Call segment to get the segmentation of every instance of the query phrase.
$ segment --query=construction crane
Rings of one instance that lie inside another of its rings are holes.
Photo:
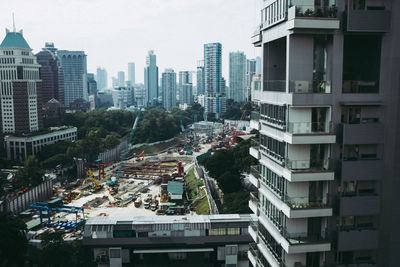
[[[133,139],[135,132],[137,126],[140,118],[141,112],[141,110],[139,109],[135,120],[131,130],[130,136],[128,142],[127,147],[121,158],[121,161],[118,167],[117,173],[115,179],[116,180],[114,180],[110,178],[110,181],[106,184],[109,186],[114,186],[118,185],[118,180],[121,175],[123,171],[122,170],[123,162],[126,160],[127,156],[129,153],[133,148],[131,144],[132,144]]]
[[[184,141],[186,149],[186,154],[188,155],[192,155],[193,153],[189,148],[189,146],[186,138],[185,129],[183,124],[182,117],[180,119],[180,125],[184,139]]]
[[[94,188],[96,191],[101,190],[103,186],[98,183],[98,182],[95,178],[92,171],[89,168],[88,172],[95,186],[94,187]]]

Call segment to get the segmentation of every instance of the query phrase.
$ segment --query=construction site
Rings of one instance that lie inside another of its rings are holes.
[[[209,188],[195,170],[197,159],[206,156],[219,149],[227,149],[236,143],[237,136],[249,134],[243,129],[237,131],[238,125],[204,122],[198,122],[185,129],[182,124],[182,136],[172,146],[152,154],[146,154],[146,149],[137,154],[129,145],[123,154],[120,161],[107,163],[99,159],[92,162],[86,162],[85,167],[87,174],[86,178],[67,183],[59,181],[53,184],[53,195],[50,201],[32,203],[22,214],[30,232],[30,242],[34,244],[40,240],[41,234],[48,232],[63,231],[65,240],[80,238],[82,226],[88,218],[98,216],[136,216],[202,214],[213,214],[217,212],[212,206],[213,202],[210,198]],[[131,144],[138,121],[138,116],[133,127],[128,143]]]

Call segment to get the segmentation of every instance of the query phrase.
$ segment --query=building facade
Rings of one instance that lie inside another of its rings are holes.
[[[87,82],[88,94],[91,95],[95,95],[97,92],[97,83],[95,79],[95,77],[93,73],[88,73],[87,76]]]
[[[204,60],[199,60],[197,64],[196,82],[197,92],[197,96],[206,94],[205,93],[204,75]]]
[[[153,50],[149,51],[146,59],[146,66],[144,72],[145,89],[146,97],[146,106],[154,106],[158,101],[159,94],[158,79],[158,68],[156,64],[156,56]]]
[[[252,117],[251,126],[260,131],[260,141],[254,143],[249,152],[260,162],[251,168],[250,180],[257,188],[257,193],[252,195],[249,205],[258,218],[258,225],[248,228],[254,240],[248,257],[254,266],[305,266],[309,267],[332,266],[398,266],[399,236],[397,227],[400,223],[400,211],[397,204],[400,172],[397,161],[400,151],[399,97],[400,41],[399,18],[400,6],[399,1],[343,1],[311,1],[307,2],[279,0],[263,1],[261,30],[251,38],[254,45],[262,48],[262,90],[253,90],[252,100],[260,109],[259,116]]]
[[[98,67],[96,73],[96,80],[99,91],[100,90],[106,89],[108,86],[108,81],[107,72],[105,68],[102,68]]]
[[[166,110],[170,111],[177,103],[176,90],[177,83],[176,74],[173,69],[166,69],[162,74],[161,82],[163,97],[163,106]]]
[[[256,59],[248,59],[246,65],[246,101],[250,101],[251,91],[251,89],[253,78],[256,73],[256,66],[257,64]]]
[[[43,127],[41,91],[41,81],[39,75],[40,64],[38,64],[36,57],[33,55],[32,50],[24,38],[22,32],[10,31],[7,28],[5,37],[0,46],[0,135],[11,134],[19,134],[33,132],[37,131]]]
[[[152,266],[156,267],[181,266],[200,266],[204,267],[219,266],[230,266],[245,267],[249,266],[247,255],[251,238],[248,233],[248,229],[251,219],[250,215],[234,215],[171,216],[93,217],[87,221],[84,232],[83,245],[90,248],[93,253],[93,260],[100,266],[118,267],[125,266]]]
[[[247,95],[246,92],[246,55],[242,52],[231,52],[229,55],[229,93],[226,98],[232,99],[236,102],[241,102],[245,101]]]
[[[42,81],[42,87],[41,94],[42,102],[45,103],[52,99],[56,99],[60,102],[64,103],[64,74],[62,69],[58,58],[55,53],[58,50],[55,48],[53,43],[46,43],[42,51],[36,54],[37,62],[41,65],[40,70],[40,78]]]
[[[64,72],[64,95],[65,105],[68,109],[70,107],[70,103],[78,99],[82,99],[88,102],[87,76],[87,61],[86,54],[82,51],[77,51],[57,50],[57,56],[59,57],[61,66]]]
[[[75,141],[77,137],[77,127],[68,127],[64,126],[60,127],[50,128],[49,132],[45,134],[36,135],[32,134],[27,136],[22,137],[14,136],[9,135],[5,136],[4,140],[7,153],[7,157],[9,160],[22,161],[26,160],[30,156],[36,155],[44,146],[52,144],[62,140],[68,140]]]
[[[128,81],[129,81],[131,86],[134,86],[136,82],[135,77],[135,63],[131,62],[129,63],[128,64]]]
[[[114,107],[121,109],[125,109],[134,104],[134,88],[129,86],[125,87],[117,87],[112,89],[111,91],[113,99],[113,103]]]
[[[220,118],[224,113],[226,109],[226,101],[220,101],[226,97],[221,93],[222,62],[222,45],[219,43],[210,43],[204,45],[204,80],[206,100],[205,111],[207,113],[215,113],[216,118]]]
[[[192,84],[192,75],[190,71],[180,71],[179,73],[179,77],[178,92],[177,90],[178,97],[180,104],[188,104],[187,100],[188,102],[189,97],[184,90],[184,88],[183,88],[185,84]]]
[[[125,73],[126,72],[120,71],[117,76],[118,76],[118,86],[120,87],[124,87],[125,85]]]

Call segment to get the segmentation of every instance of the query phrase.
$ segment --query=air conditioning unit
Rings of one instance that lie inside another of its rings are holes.
[[[295,81],[294,88],[294,92],[297,93],[304,93],[309,92],[309,82],[307,81]]]

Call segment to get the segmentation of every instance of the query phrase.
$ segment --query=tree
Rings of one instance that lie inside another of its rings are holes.
[[[10,213],[6,213],[0,212],[0,235],[1,239],[0,246],[0,266],[7,266],[11,267],[16,266],[24,266],[24,262],[25,254],[27,247],[27,241],[25,236],[26,226],[24,222],[17,217]]]
[[[19,168],[15,174],[15,178],[16,182],[19,186],[35,186],[43,182],[44,171],[40,168],[39,167],[39,161],[33,156],[29,156],[27,160],[25,161],[24,166]]]
[[[228,171],[223,174],[219,177],[215,179],[217,180],[219,186],[224,193],[231,193],[236,192],[241,190],[242,188],[240,177],[240,176],[237,172],[233,173],[229,171]]]

